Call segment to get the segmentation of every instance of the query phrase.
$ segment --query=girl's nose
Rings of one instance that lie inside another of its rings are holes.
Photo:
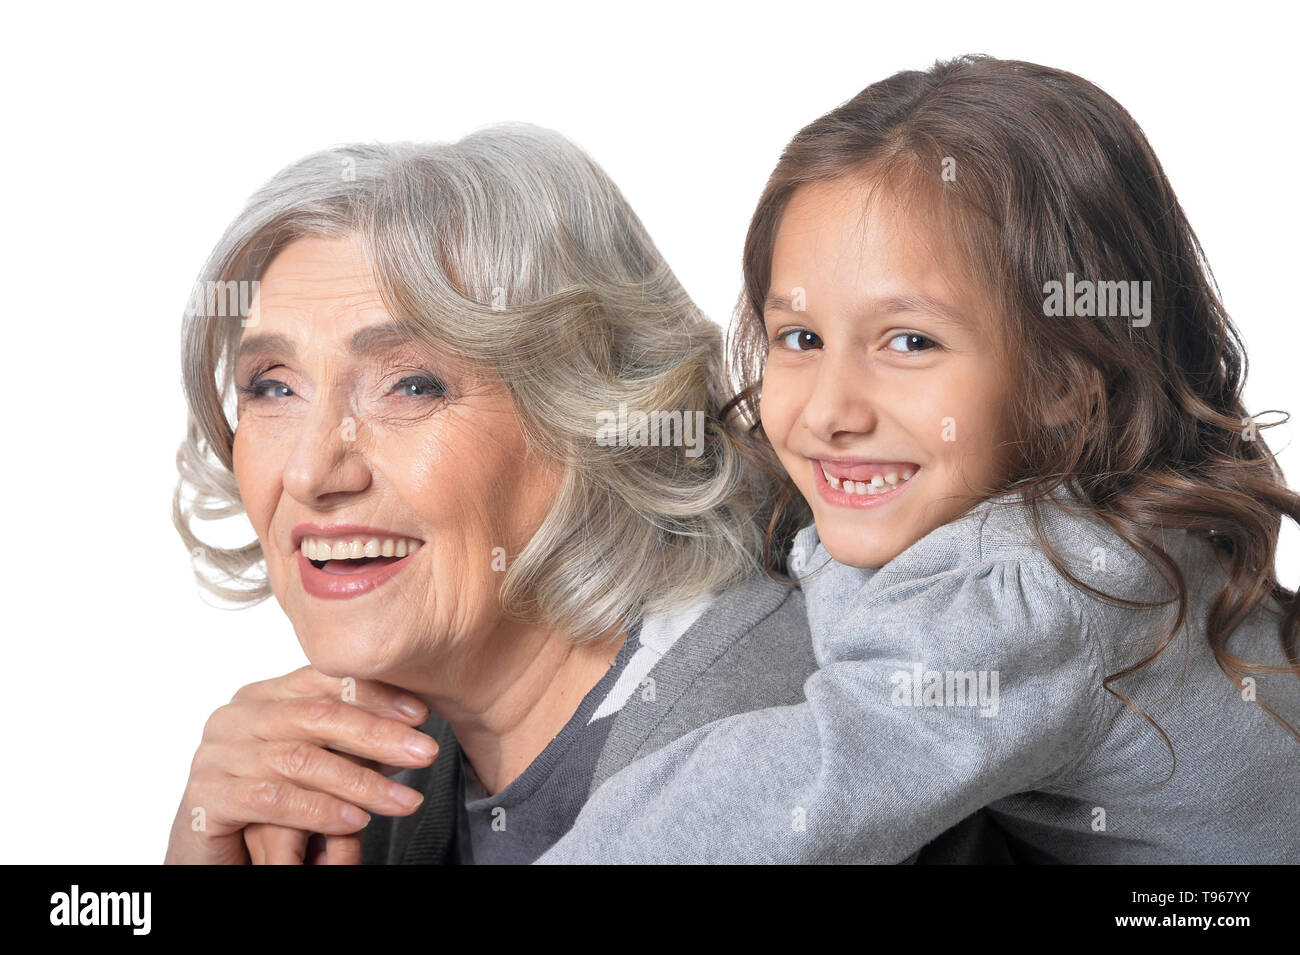
[[[877,416],[870,370],[847,354],[836,355],[828,349],[818,369],[802,416],[807,427],[818,440],[828,443],[847,435],[868,433],[876,427]]]

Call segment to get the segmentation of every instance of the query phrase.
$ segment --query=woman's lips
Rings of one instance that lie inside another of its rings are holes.
[[[823,471],[823,461],[811,459],[814,482],[819,495],[826,503],[837,506],[861,509],[880,506],[896,499],[905,492],[919,474],[919,466],[906,462],[891,463],[886,466],[882,461],[865,466],[853,465],[865,472],[878,473],[884,467],[892,473],[910,473],[910,477],[901,481],[890,490],[873,493],[850,493],[830,486]],[[826,467],[834,473],[856,475],[857,471],[827,463]]]
[[[298,571],[303,582],[303,589],[313,596],[327,600],[345,600],[367,594],[402,571],[424,547],[424,542],[413,539],[397,538],[398,546],[394,547],[394,538],[387,538],[381,542],[373,538],[367,542],[351,537],[342,541],[301,534],[295,554],[298,559]]]
[[[317,568],[304,556],[302,551],[295,551],[298,558],[298,569],[303,579],[303,589],[313,596],[326,600],[346,600],[366,594],[398,574],[412,562],[421,551],[402,557],[377,557],[362,564],[355,565],[355,569],[344,569],[339,573]],[[330,565],[344,562],[331,560]]]

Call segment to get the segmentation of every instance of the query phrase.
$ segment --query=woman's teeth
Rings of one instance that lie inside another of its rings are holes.
[[[419,549],[422,544],[420,540],[400,538],[359,538],[347,540],[330,540],[322,538],[305,537],[301,540],[300,548],[304,556],[310,560],[335,560],[386,557],[405,557]]]
[[[899,471],[891,470],[874,475],[868,482],[845,480],[832,476],[823,465],[822,470],[825,478],[830,487],[845,493],[871,496],[889,492],[912,478],[915,472],[913,468],[904,468]]]

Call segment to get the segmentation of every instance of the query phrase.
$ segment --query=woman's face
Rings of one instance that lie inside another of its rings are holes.
[[[240,494],[261,543],[273,592],[291,620],[306,654],[315,668],[334,676],[374,677],[427,672],[430,659],[474,658],[503,623],[497,595],[505,563],[523,548],[547,512],[563,472],[528,452],[510,397],[499,381],[485,381],[462,363],[417,345],[392,324],[357,240],[303,238],[279,252],[262,277],[234,371],[240,391],[233,464]]]
[[[993,489],[1005,466],[1011,437],[1005,424],[1012,386],[995,346],[996,317],[988,300],[959,279],[951,254],[881,192],[873,201],[862,181],[836,180],[799,187],[785,210],[775,242],[770,293],[763,316],[770,345],[761,392],[761,422],[782,463],[812,509],[820,537],[828,552],[841,563],[861,567],[880,567],[935,528],[955,518]]]

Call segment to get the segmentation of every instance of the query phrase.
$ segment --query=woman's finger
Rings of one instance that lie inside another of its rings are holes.
[[[429,736],[395,719],[379,716],[341,700],[326,698],[302,698],[276,701],[247,700],[224,705],[212,713],[204,727],[204,742],[246,741],[251,737],[263,740],[304,740],[322,747],[399,767],[424,767],[431,763],[438,750],[437,743]]]
[[[339,755],[352,761],[359,765],[376,772],[386,777],[393,776],[410,767],[396,766],[374,760],[340,752]],[[339,752],[326,745],[325,749],[332,752]]]
[[[270,701],[320,696],[340,699],[373,712],[386,712],[411,725],[419,725],[428,719],[428,708],[417,697],[397,687],[376,680],[348,678],[349,680],[326,676],[309,665],[285,675],[246,685],[236,692],[231,701],[253,700]]]
[[[247,826],[243,836],[253,865],[301,865],[306,855],[308,840],[310,833],[273,824],[258,823]]]
[[[237,824],[241,829],[256,823],[268,823],[306,831],[328,834],[347,834],[359,832],[369,823],[370,816],[358,806],[329,794],[305,789],[283,780],[230,778],[212,785],[214,797],[211,802],[224,815],[229,814],[231,819],[214,818],[219,811],[215,808],[209,813],[209,823]]]
[[[326,837],[326,856],[323,864],[334,865],[361,865],[362,841],[360,835],[333,835]]]
[[[388,816],[406,816],[418,809],[424,799],[421,793],[357,762],[355,758],[338,754],[302,740],[247,741],[209,743],[203,753],[204,764],[197,766],[205,779],[209,778],[242,780],[247,787],[271,780],[330,795],[367,811]],[[258,821],[278,823],[282,820],[272,818]]]

